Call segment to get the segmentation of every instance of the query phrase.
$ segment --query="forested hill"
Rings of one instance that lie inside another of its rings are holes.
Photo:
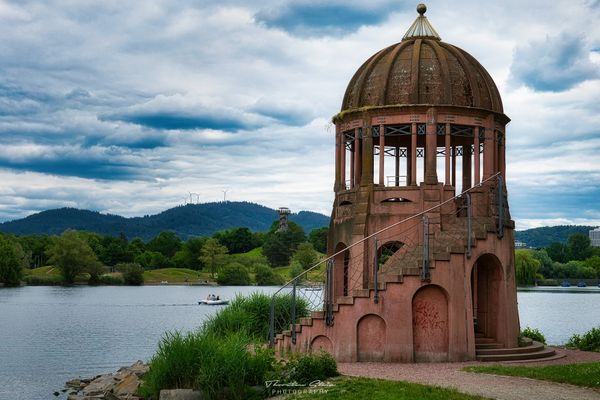
[[[158,214],[149,216],[128,218],[116,215],[102,214],[94,211],[65,208],[44,211],[22,219],[1,223],[0,232],[5,232],[23,235],[30,234],[60,234],[67,229],[92,231],[105,235],[117,235],[124,233],[128,238],[139,237],[147,241],[162,231],[170,230],[176,232],[183,240],[193,236],[207,236],[224,229],[239,227],[247,227],[253,231],[265,231],[269,229],[273,221],[279,219],[276,210],[248,202],[214,202],[216,203],[190,204],[169,209]],[[307,234],[313,229],[329,225],[329,217],[318,213],[301,211],[290,215],[290,220],[302,226]]]
[[[551,243],[556,242],[566,243],[569,235],[576,233],[584,234],[587,236],[590,230],[595,229],[595,227],[589,226],[567,225],[560,225],[562,226],[542,227],[515,232],[515,240],[523,242],[529,247],[533,248],[548,247]]]

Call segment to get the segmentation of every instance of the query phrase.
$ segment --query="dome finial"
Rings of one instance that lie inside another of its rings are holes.
[[[416,9],[419,15],[404,36],[402,40],[407,40],[417,38],[424,38],[436,40],[441,40],[438,34],[428,21],[426,16],[424,15],[427,10],[426,4],[420,3]]]

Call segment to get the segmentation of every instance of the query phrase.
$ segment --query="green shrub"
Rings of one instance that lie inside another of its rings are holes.
[[[264,286],[270,286],[281,285],[284,283],[282,277],[273,271],[273,269],[266,265],[262,264],[258,264],[255,268],[255,277],[257,285]]]
[[[318,354],[297,354],[291,357],[289,361],[285,365],[281,374],[281,380],[284,382],[296,382],[300,384],[308,384],[316,380],[322,380],[339,375],[335,359],[328,352],[321,352]]]
[[[203,391],[203,398],[214,399],[225,397],[224,388],[228,390],[227,397],[238,399],[248,398],[252,395],[251,386],[263,385],[266,376],[272,373],[275,359],[272,351],[258,346],[249,346],[251,339],[240,332],[223,337],[218,337],[205,330],[184,335],[177,333],[168,334],[161,340],[157,354],[152,358],[149,370],[139,391],[144,397],[157,398],[162,389],[190,388]]]
[[[579,350],[600,352],[600,327],[597,327],[590,330],[582,335],[574,334],[569,340],[566,345],[568,347],[578,348]]]
[[[124,281],[122,277],[118,275],[104,274],[105,275],[101,275],[98,279],[98,283],[104,285],[123,285]]]
[[[294,260],[291,265],[291,268],[289,272],[289,278],[290,280],[295,278],[300,275],[304,272],[304,268],[298,263]],[[306,275],[302,275],[301,279],[300,277],[298,283],[302,282],[305,279]]]
[[[527,327],[526,327],[522,330],[521,331],[520,336],[529,338],[533,340],[541,343],[546,344],[546,339],[542,332],[535,328]]]
[[[207,331],[219,336],[225,336],[232,333],[243,331],[252,338],[262,341],[268,339],[271,302],[271,296],[261,293],[256,292],[246,297],[242,296],[238,296],[232,301],[228,307],[223,308],[205,322],[204,326]],[[275,309],[275,328],[276,332],[280,332],[285,329],[289,329],[291,304],[292,300],[290,295],[276,296]],[[296,312],[297,318],[308,316],[310,312],[308,305],[303,299],[296,298]]]
[[[143,278],[144,268],[138,263],[121,263],[116,265],[116,269],[123,273],[123,279],[125,284],[130,285],[142,285],[144,282],[144,276]]]
[[[219,273],[217,278],[217,282],[221,285],[237,285],[241,286],[250,285],[251,282],[249,273],[246,267],[241,264],[237,263],[230,263],[223,267]]]
[[[35,286],[58,285],[63,284],[63,280],[62,276],[56,275],[28,275],[23,277],[23,281],[28,285]]]

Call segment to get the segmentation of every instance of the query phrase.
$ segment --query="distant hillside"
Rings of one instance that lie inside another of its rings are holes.
[[[548,247],[551,243],[556,242],[566,243],[569,236],[574,233],[578,233],[585,234],[587,237],[589,231],[595,228],[591,226],[565,225],[546,227],[534,228],[515,232],[515,240],[523,242],[529,247],[535,248],[544,247]]]
[[[140,237],[147,241],[162,231],[173,230],[183,239],[193,236],[207,236],[224,229],[239,227],[247,227],[253,231],[266,231],[278,217],[276,210],[248,202],[218,202],[217,203],[191,204],[172,208],[155,215],[140,217],[126,218],[118,215],[102,214],[94,211],[65,208],[44,211],[19,220],[0,223],[0,232],[24,235],[31,234],[59,234],[68,229],[86,230],[113,236],[123,233],[129,238]],[[302,211],[291,215],[289,219],[302,226],[307,234],[313,229],[329,225],[329,217],[318,213]]]

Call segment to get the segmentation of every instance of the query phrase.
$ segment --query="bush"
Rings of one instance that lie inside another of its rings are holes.
[[[240,332],[223,337],[219,337],[205,330],[201,331],[184,335],[177,332],[167,334],[161,341],[156,355],[152,358],[149,370],[144,377],[144,381],[139,391],[145,397],[158,398],[161,389],[189,388],[202,390],[203,398],[214,399],[224,397],[224,388],[228,389],[228,397],[238,398],[249,398],[251,394],[251,386],[264,385],[265,377],[273,370],[274,356],[271,350],[255,346],[249,348],[250,338]]]
[[[23,280],[27,285],[36,286],[59,285],[63,284],[63,280],[61,276],[57,275],[28,275],[23,278]]]
[[[300,354],[292,356],[283,369],[281,378],[285,382],[296,382],[300,384],[308,384],[316,380],[322,380],[339,375],[335,359],[328,352],[321,352],[318,354]]]
[[[123,273],[123,279],[125,284],[130,285],[142,285],[144,282],[144,275],[143,277],[144,269],[140,264],[136,263],[122,263],[115,266],[117,270]]]
[[[600,352],[600,327],[597,327],[590,330],[582,335],[574,334],[569,340],[566,345],[568,347],[578,348],[579,350]]]
[[[260,264],[255,267],[255,277],[257,285],[265,286],[269,286],[280,285],[284,283],[282,277],[273,271],[273,269],[265,265]]]
[[[522,330],[521,331],[520,336],[529,338],[533,340],[541,343],[546,344],[546,339],[542,332],[538,329],[529,327],[526,327]]]
[[[98,283],[104,285],[123,285],[124,281],[123,277],[119,276],[121,275],[103,274],[105,275],[101,275],[98,279]]]
[[[289,278],[290,280],[295,278],[300,275],[304,272],[304,268],[298,263],[294,261],[291,265],[291,268],[289,272]],[[300,283],[305,279],[306,275],[302,275],[301,279],[300,277],[298,283]]]
[[[264,341],[268,338],[271,301],[271,296],[261,293],[256,292],[246,297],[242,296],[238,296],[232,301],[228,307],[223,308],[205,322],[204,326],[206,330],[218,336],[225,336],[232,333],[243,331],[251,337],[257,340]],[[275,305],[275,328],[276,332],[280,332],[285,329],[289,329],[291,304],[292,299],[290,295],[276,296]],[[297,318],[308,316],[310,313],[308,305],[303,299],[296,298],[296,312]]]
[[[249,273],[246,267],[241,264],[237,263],[230,263],[222,268],[218,275],[217,279],[217,283],[221,285],[240,285],[238,286],[250,285],[251,282]]]

